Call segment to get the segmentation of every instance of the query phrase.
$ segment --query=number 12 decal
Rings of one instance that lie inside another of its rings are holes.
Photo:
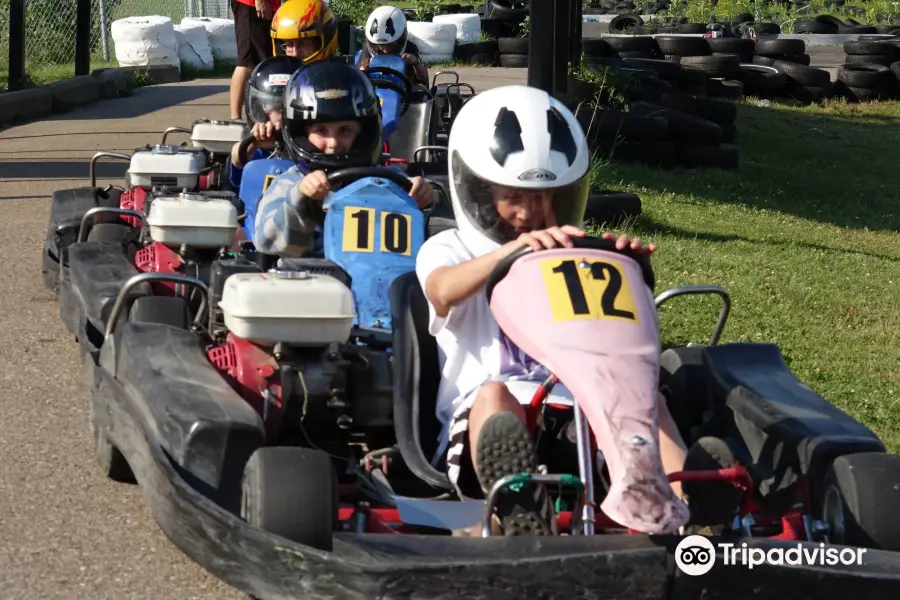
[[[344,210],[344,215],[342,248],[344,252],[374,252],[375,217],[376,209],[347,206]],[[381,233],[380,240],[380,251],[410,256],[412,244],[412,220],[411,215],[381,211],[379,224]]]
[[[580,265],[585,261],[549,259],[541,262],[541,267],[555,322],[586,319],[609,319],[639,323],[636,306],[622,268],[618,263],[603,261],[589,261],[590,267]]]

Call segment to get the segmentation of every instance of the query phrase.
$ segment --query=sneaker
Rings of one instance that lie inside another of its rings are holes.
[[[526,424],[516,415],[510,412],[501,412],[490,416],[482,426],[476,446],[476,469],[479,482],[486,496],[496,481],[506,476],[524,473],[535,473],[538,466],[534,442]],[[495,510],[505,536],[530,535],[556,535],[555,516],[549,498],[543,485],[532,485],[519,490],[507,489],[498,494]]]
[[[685,530],[705,531],[701,535],[720,535],[731,523],[735,515],[739,513],[742,500],[742,491],[729,482],[682,482],[683,497],[691,512],[691,519]],[[727,469],[733,467],[736,462],[734,455],[724,440],[713,437],[702,437],[688,451],[684,466],[684,471]]]

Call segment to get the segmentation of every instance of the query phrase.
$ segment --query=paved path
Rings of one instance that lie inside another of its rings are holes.
[[[57,189],[87,185],[89,158],[99,150],[129,151],[157,140],[166,126],[188,126],[196,117],[228,118],[227,79],[213,79],[139,89],[132,98],[103,101],[53,118],[0,131],[0,236],[4,249],[3,282],[0,286],[0,364],[5,365],[0,394],[0,543],[0,600],[192,600],[238,600],[246,597],[206,573],[177,550],[154,524],[136,486],[115,484],[102,477],[93,463],[89,424],[89,395],[82,384],[75,343],[60,322],[56,297],[43,289],[40,279],[39,259],[49,212],[49,196]],[[463,80],[478,89],[525,81],[525,70],[488,69],[476,70],[457,69]],[[126,163],[99,163],[100,184],[120,183]]]

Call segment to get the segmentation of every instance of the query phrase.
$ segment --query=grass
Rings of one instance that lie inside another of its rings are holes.
[[[32,88],[51,83],[66,78],[75,76],[75,69],[74,62],[67,64],[61,64],[32,66],[26,63],[26,75],[25,88]],[[5,89],[8,81],[8,65],[4,62],[0,64],[0,90]],[[91,60],[91,70],[102,68],[117,67],[116,61]]]
[[[761,108],[749,103],[740,105],[737,124],[742,163],[738,171],[701,170],[664,172],[635,165],[611,164],[596,167],[593,186],[637,192],[644,202],[644,214],[625,229],[659,245],[654,259],[659,292],[675,285],[714,284],[728,289],[734,305],[722,341],[777,343],[794,373],[819,394],[873,429],[893,452],[900,450],[900,314],[896,305],[900,292],[900,196],[895,164],[900,136],[900,103],[849,105],[838,102],[804,109],[783,107]],[[719,306],[713,298],[676,299],[660,313],[665,343],[706,342],[711,332]]]

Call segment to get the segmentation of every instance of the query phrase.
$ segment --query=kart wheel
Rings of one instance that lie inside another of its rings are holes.
[[[843,455],[835,459],[826,474],[821,489],[816,492],[817,505],[814,511],[826,526],[825,537],[829,543],[883,550],[895,552],[900,550],[900,521],[893,512],[900,503],[900,456],[878,452]]]
[[[313,548],[330,552],[333,547],[333,535],[338,522],[338,491],[336,474],[329,455],[321,451],[295,447],[264,447],[256,450],[246,465],[242,484],[241,517],[253,526]]]
[[[91,428],[94,441],[94,453],[95,459],[102,473],[111,480],[122,483],[135,483],[135,477],[125,457],[108,439],[105,427],[97,423],[97,418],[92,408],[91,423]]]
[[[129,312],[129,321],[136,323],[153,323],[170,325],[174,327],[187,330],[191,320],[187,303],[180,297],[151,296],[136,298]]]

